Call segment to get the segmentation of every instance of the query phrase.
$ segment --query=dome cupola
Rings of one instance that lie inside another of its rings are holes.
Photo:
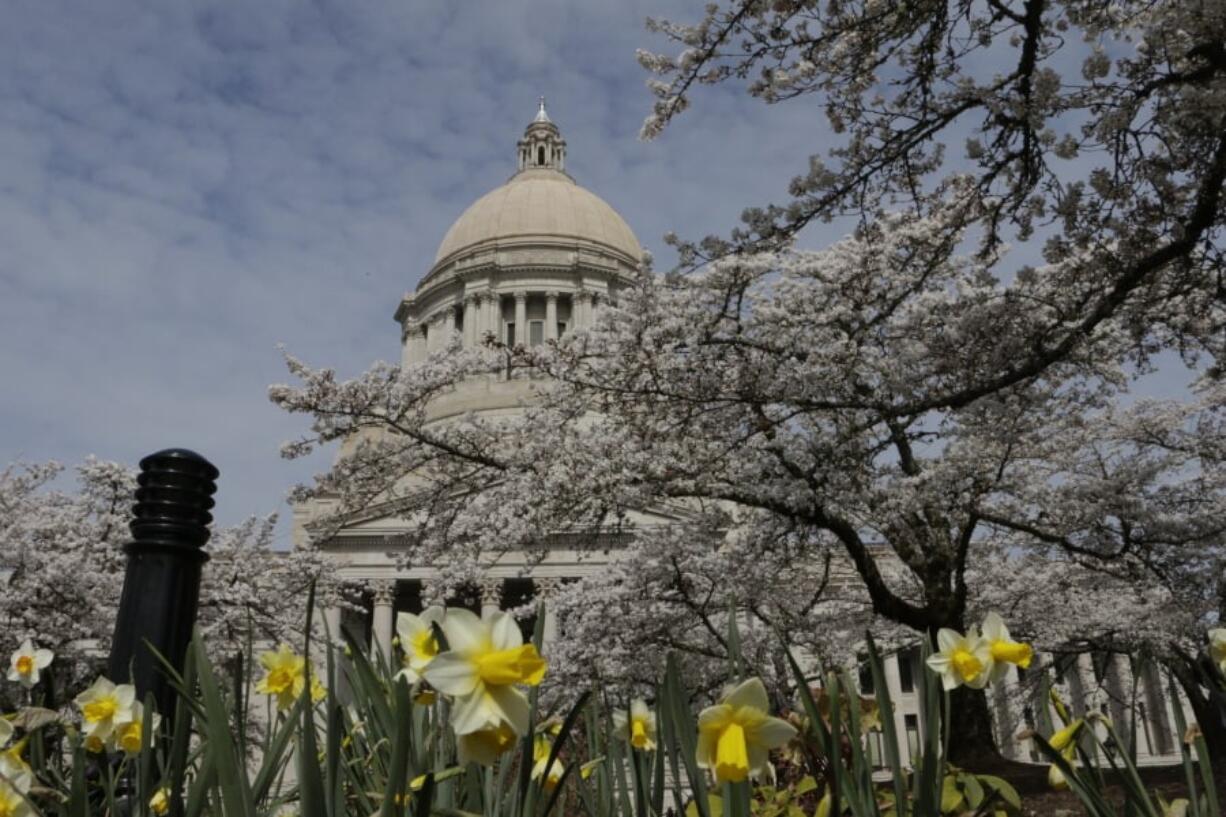
[[[539,109],[537,115],[527,128],[523,137],[518,143],[518,170],[523,171],[527,169],[550,169],[564,172],[566,143],[557,127],[548,116],[545,106],[545,99],[542,95],[539,100]]]

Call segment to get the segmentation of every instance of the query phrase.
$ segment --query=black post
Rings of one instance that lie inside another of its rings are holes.
[[[185,449],[166,449],[141,459],[133,521],[129,524],[133,540],[126,545],[127,567],[109,663],[109,676],[114,683],[134,683],[139,700],[151,691],[167,725],[173,722],[175,694],[155,655],[145,646],[146,642],[178,669],[182,668],[196,619],[202,568],[209,555],[202,549],[208,538],[218,470],[200,455]]]

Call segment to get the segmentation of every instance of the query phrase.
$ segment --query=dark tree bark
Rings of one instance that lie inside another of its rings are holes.
[[[949,696],[949,711],[943,714],[949,721],[950,738],[948,759],[953,764],[966,769],[974,770],[997,765],[1003,761],[994,738],[991,715],[984,692],[963,686],[951,692]]]

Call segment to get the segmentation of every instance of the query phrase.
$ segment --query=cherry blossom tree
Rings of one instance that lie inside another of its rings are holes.
[[[82,687],[105,667],[126,565],[123,544],[130,539],[128,527],[136,474],[123,465],[90,459],[75,468],[75,491],[56,483],[64,469],[58,464],[13,464],[0,473],[0,655],[8,656],[25,637],[54,651],[57,657],[44,692],[50,695]],[[305,621],[307,584],[320,573],[319,556],[307,551],[277,552],[271,548],[275,516],[251,519],[236,526],[215,530],[207,549],[210,555],[203,572],[199,617],[201,629],[214,661],[231,667],[252,641],[300,640]]]
[[[340,497],[339,516],[378,506],[411,520],[415,542],[405,559],[440,566],[444,586],[472,580],[508,550],[542,553],[557,536],[597,531],[625,538],[616,566],[561,592],[555,603],[569,634],[557,657],[560,671],[642,680],[666,650],[682,650],[716,682],[725,648],[720,622],[733,602],[747,621],[746,650],[765,669],[778,662],[773,631],[821,655],[845,656],[866,624],[924,633],[972,625],[987,605],[1009,603],[1021,621],[1013,628],[1045,649],[1109,641],[1164,652],[1199,641],[1198,629],[1220,613],[1224,507],[1222,355],[1226,324],[1221,239],[1226,146],[1226,14],[1205,4],[1058,2],[794,2],[712,4],[698,24],[652,23],[683,50],[675,57],[644,54],[658,102],[643,131],[652,138],[684,111],[698,86],[740,80],[767,103],[807,100],[822,105],[838,141],[791,183],[789,202],[746,210],[742,229],[696,242],[674,239],[682,264],[668,276],[646,272],[588,329],[532,349],[445,349],[407,370],[381,364],[350,382],[289,358],[298,386],[273,386],[273,402],[313,418],[311,433],[285,448],[294,457],[330,441],[348,441],[335,468],[301,493]],[[547,373],[523,415],[429,422],[430,399],[468,378],[508,376]],[[956,750],[964,757],[993,750],[982,694],[959,691]],[[848,225],[848,237],[818,252],[797,249],[806,224],[837,219]],[[1141,400],[1136,392],[1159,369],[1191,383],[1163,400]],[[671,508],[674,522],[632,528],[632,513]]]

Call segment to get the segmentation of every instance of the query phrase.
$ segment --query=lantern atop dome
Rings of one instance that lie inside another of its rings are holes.
[[[566,141],[561,138],[559,128],[548,116],[545,106],[545,99],[542,95],[539,99],[539,110],[532,122],[527,126],[523,138],[517,143],[518,153],[518,170],[549,169],[565,173],[565,161]]]

